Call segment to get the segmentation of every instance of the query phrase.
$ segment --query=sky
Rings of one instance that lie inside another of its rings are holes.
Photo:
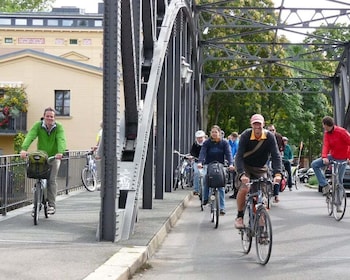
[[[53,4],[52,6],[58,8],[56,7],[69,6],[74,6],[81,9],[85,9],[85,12],[88,13],[97,13],[98,7],[98,3],[103,2],[103,0],[56,0]]]

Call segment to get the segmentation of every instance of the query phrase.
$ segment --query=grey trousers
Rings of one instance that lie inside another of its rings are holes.
[[[57,192],[57,177],[59,169],[61,162],[61,160],[55,159],[52,163],[50,177],[47,183],[47,194],[48,202],[49,206],[54,207],[55,207],[56,198]]]

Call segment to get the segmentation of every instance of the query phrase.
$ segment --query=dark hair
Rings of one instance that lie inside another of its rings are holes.
[[[322,123],[327,126],[332,127],[334,126],[334,122],[333,118],[329,116],[325,116],[322,120]]]

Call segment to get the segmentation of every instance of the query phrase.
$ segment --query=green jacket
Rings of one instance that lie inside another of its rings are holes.
[[[288,161],[293,159],[293,153],[291,148],[289,144],[286,144],[285,147],[283,156],[283,160],[284,160]]]
[[[66,142],[64,130],[62,124],[57,122],[55,124],[57,125],[49,133],[43,125],[42,127],[43,121],[39,121],[35,123],[26,136],[24,141],[22,145],[22,150],[27,151],[32,142],[38,137],[37,149],[43,151],[47,152],[48,156],[53,156],[58,153],[63,154],[66,149]]]

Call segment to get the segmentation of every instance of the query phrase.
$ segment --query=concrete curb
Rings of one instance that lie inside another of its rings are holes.
[[[153,255],[162,243],[172,227],[174,227],[193,195],[192,193],[189,193],[179,205],[174,210],[156,234],[151,239],[147,246],[137,246],[123,247],[102,265],[82,280],[111,280],[109,279],[118,280],[126,280],[131,279],[132,275],[144,264],[149,260]]]

